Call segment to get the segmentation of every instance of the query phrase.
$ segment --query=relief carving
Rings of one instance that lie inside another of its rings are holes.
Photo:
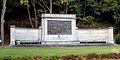
[[[46,21],[48,22],[48,28],[47,26],[48,32],[47,30],[48,35],[68,35],[72,34],[72,32],[71,28],[72,30],[71,25],[71,21],[61,21],[51,20]]]

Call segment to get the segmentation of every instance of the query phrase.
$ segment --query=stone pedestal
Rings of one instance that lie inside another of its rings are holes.
[[[109,35],[108,33],[109,37],[109,41],[107,42],[114,44],[114,41],[113,34],[114,36],[113,31],[113,27],[109,27],[108,30]]]
[[[43,37],[42,41],[52,42],[53,41],[54,42],[55,41],[59,43],[60,41],[64,42],[65,41],[73,41],[77,40],[75,39],[76,25],[76,15],[66,14],[42,14],[42,39]]]
[[[10,45],[15,45],[15,25],[12,25],[10,29],[10,33],[11,31],[10,36]]]

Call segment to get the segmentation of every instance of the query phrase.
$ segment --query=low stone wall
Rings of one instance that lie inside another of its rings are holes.
[[[77,40],[81,42],[101,42],[114,43],[113,39],[114,41],[113,36],[113,27],[108,27],[110,28],[102,29],[77,29],[76,32],[77,30],[75,37],[76,35]]]
[[[15,45],[15,41],[26,42],[39,42],[41,39],[41,29],[39,28],[40,29],[28,28],[18,28],[14,26],[11,26],[10,33],[11,33],[10,36],[11,42],[10,40],[10,45]]]
[[[72,35],[56,35],[58,34],[54,35],[48,35],[48,36],[44,38],[44,36],[40,33],[42,33],[41,26],[39,29],[27,28],[18,28],[14,26],[11,26],[10,39],[11,37],[10,44],[11,45],[15,45],[15,41],[17,40],[27,42],[41,42],[43,44],[72,44],[70,45],[75,44],[80,44],[80,42],[100,42],[113,43],[114,45],[113,32],[113,28],[111,27],[104,29],[76,29],[76,31],[74,33],[76,34]]]

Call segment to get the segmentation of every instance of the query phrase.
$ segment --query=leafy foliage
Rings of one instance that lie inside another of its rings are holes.
[[[61,13],[76,14],[77,14],[78,18],[79,19],[77,20],[82,20],[80,19],[79,18],[85,19],[83,18],[90,16],[94,18],[95,22],[90,24],[93,25],[97,23],[101,23],[100,24],[104,22],[105,25],[106,23],[110,26],[115,26],[117,29],[117,25],[115,24],[119,23],[120,13],[120,1],[118,0],[54,0],[52,1],[53,5],[53,13],[57,13],[57,14]],[[50,1],[48,0],[43,0],[45,1],[41,0],[20,0],[20,4],[25,5],[29,4],[30,6],[30,12],[33,11],[32,6],[31,2],[32,3],[34,3],[36,7],[37,12],[38,10],[37,15],[39,15],[43,13],[49,13],[50,3]],[[8,0],[8,3],[12,5],[12,3],[12,2],[17,3],[18,3],[18,1]],[[9,8],[10,6],[8,5],[7,7]],[[13,4],[15,6],[16,4]],[[19,6],[19,4],[17,4],[17,5]],[[87,21],[86,22],[87,24]]]
[[[120,33],[118,34],[117,35],[115,39],[116,44],[120,44]]]
[[[20,4],[23,5],[21,4],[26,5],[30,2],[27,0],[20,0]]]
[[[92,59],[96,60],[100,60],[98,59],[103,60],[107,60],[111,59],[115,60],[119,60],[120,57],[119,56],[120,54],[111,53],[107,54],[99,54],[101,55],[94,53],[90,54],[88,54],[84,56],[77,55],[73,55],[61,56],[50,56],[46,57],[36,56],[29,57],[31,56],[26,56],[20,57],[12,58],[9,56],[10,57],[6,57],[0,58],[2,60],[94,60]]]
[[[114,29],[120,30],[120,0],[52,0],[53,6],[52,12],[55,14],[76,14],[77,16],[77,25],[80,29],[82,24],[85,26],[87,25],[92,26],[92,28],[98,27],[102,28],[100,27],[105,27],[112,26],[116,28]],[[8,0],[7,3],[7,10],[5,18],[6,22],[5,20],[6,23],[11,22],[12,25],[14,23],[9,20],[19,20],[19,22],[21,22],[22,18],[17,16],[19,16],[28,15],[28,13],[25,13],[27,9],[23,8],[23,5],[25,5],[24,8],[27,4],[27,8],[28,7],[30,11],[28,11],[32,14],[29,14],[29,16],[34,17],[34,15],[37,15],[35,16],[39,18],[37,18],[36,18],[32,20],[31,19],[31,24],[28,25],[29,24],[28,23],[24,21],[29,19],[25,18],[24,17],[23,25],[18,23],[15,24],[18,26],[24,27],[25,24],[26,26],[27,24],[29,28],[29,25],[33,25],[33,28],[35,24],[37,26],[39,25],[40,27],[40,24],[36,24],[36,22],[40,22],[41,18],[41,14],[46,13],[50,13],[50,0]],[[35,12],[34,8],[36,8],[36,14],[33,13]],[[34,2],[34,7],[33,5]]]

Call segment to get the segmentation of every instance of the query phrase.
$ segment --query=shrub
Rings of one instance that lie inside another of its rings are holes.
[[[115,38],[115,42],[116,44],[120,44],[120,33],[118,34],[117,34]]]
[[[4,57],[0,59],[1,60],[11,60],[13,59],[9,56],[5,57]]]
[[[32,60],[32,57],[26,56],[22,57],[17,57],[16,60]]]
[[[90,53],[92,54],[87,54],[86,58],[87,57],[88,58],[99,58],[99,55],[95,53]]]
[[[59,60],[61,58],[57,56],[49,56],[51,57],[46,57],[42,59],[44,60]]]
[[[40,56],[35,56],[34,55],[33,60],[42,60],[42,57]]]
[[[73,55],[68,55],[66,56],[62,56],[61,59],[64,60],[81,60],[81,57]]]
[[[32,56],[25,56],[21,57],[11,58],[11,56],[5,57],[1,57],[0,60],[105,60],[106,58],[106,60],[110,59],[114,59],[115,60],[120,59],[120,54],[111,53],[107,54],[99,54],[101,55],[94,53],[90,53],[92,54],[87,54],[86,56],[74,55],[60,56],[50,56],[46,57],[36,56],[30,57]]]
[[[111,58],[116,59],[117,58],[117,54],[113,53],[108,53],[110,54],[101,54],[101,58]]]

